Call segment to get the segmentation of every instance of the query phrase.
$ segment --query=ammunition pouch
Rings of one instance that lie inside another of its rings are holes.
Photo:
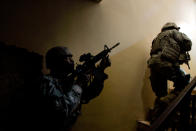
[[[176,41],[171,38],[167,37],[168,40],[166,40],[168,41],[164,40],[165,42],[164,46],[162,48],[162,52],[161,57],[168,60],[172,62],[174,62],[178,61],[180,53],[180,47],[177,43]]]

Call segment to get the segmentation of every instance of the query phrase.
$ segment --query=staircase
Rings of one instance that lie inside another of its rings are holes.
[[[152,123],[151,123],[147,121],[138,121],[138,130],[141,131],[167,131],[169,130],[174,131],[178,129],[181,131],[183,131],[196,130],[195,125],[195,120],[194,122],[195,114],[195,101],[196,99],[195,94],[193,90],[195,88],[196,84],[196,77],[194,77],[191,81],[180,93],[168,106],[158,118]],[[171,119],[172,114],[174,116],[180,109],[181,114],[179,123],[178,124],[179,127],[176,126],[178,125],[173,124],[172,126],[168,124],[168,121],[172,121],[170,120],[172,119],[174,122],[173,117]],[[191,104],[191,113],[188,111],[190,111],[190,102]],[[189,121],[191,117],[191,121],[189,123]],[[191,115],[190,117],[189,112]],[[192,97],[191,95],[192,93]],[[186,106],[187,105],[189,106]]]

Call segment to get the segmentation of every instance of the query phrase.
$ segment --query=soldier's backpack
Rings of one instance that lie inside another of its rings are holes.
[[[166,35],[166,32],[162,32],[162,34],[161,32],[153,42],[152,49],[151,53],[152,51],[153,53],[153,49],[155,53],[157,49],[158,50],[161,51],[161,57],[164,59],[166,59],[172,62],[174,62],[178,60],[180,53],[180,47],[176,41],[171,37],[170,37],[168,33]]]
[[[176,41],[172,38],[166,35],[167,36],[165,36],[159,41],[162,42],[163,42],[162,51],[162,55],[161,55],[162,57],[167,59],[173,62],[176,62],[178,60],[180,53],[180,47]]]

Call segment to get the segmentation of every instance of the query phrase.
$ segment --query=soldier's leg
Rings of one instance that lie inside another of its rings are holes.
[[[186,131],[189,126],[190,112],[190,107],[189,109],[190,102],[190,98],[188,95],[183,101],[179,107],[180,115],[179,122],[177,126],[178,130],[181,131]],[[190,78],[190,77],[189,73],[187,76],[180,68],[177,68],[176,71],[176,73],[174,77],[175,79],[173,80],[175,89],[174,88],[174,93],[179,92],[176,94],[179,94],[185,87],[189,82]]]
[[[168,94],[167,89],[167,79],[160,74],[159,72],[155,71],[152,69],[151,70],[150,80],[152,88],[152,89],[156,96],[160,98],[161,97],[166,96]]]
[[[190,79],[190,75],[188,73],[186,76],[185,72],[183,72],[180,68],[176,68],[178,69],[175,69],[175,73],[173,77],[174,87],[175,87],[175,91],[180,91],[184,89],[186,85],[188,85]]]
[[[164,107],[163,109],[164,105],[161,103],[160,98],[166,96],[167,94],[167,79],[165,78],[158,72],[151,70],[151,74],[150,78],[152,89],[154,92],[156,96],[155,103],[154,101],[154,106],[151,116],[150,122],[153,123],[163,111]]]
[[[172,81],[174,82],[174,87],[175,87],[174,91],[173,91],[169,94],[168,95],[161,98],[161,101],[167,104],[168,104],[177,97],[181,90],[185,88],[185,86],[189,83],[190,75],[186,75],[185,72],[184,72],[178,67],[174,68],[170,68],[170,69],[168,68],[170,72],[171,73],[166,73],[168,74],[167,78]]]

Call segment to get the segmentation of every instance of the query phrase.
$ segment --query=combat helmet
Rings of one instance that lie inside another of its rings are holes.
[[[58,63],[67,56],[72,55],[70,51],[69,51],[67,47],[59,46],[58,46],[51,48],[46,54],[46,67],[50,69],[54,68],[54,67],[58,66]]]
[[[161,31],[167,30],[170,29],[175,29],[179,30],[181,28],[179,27],[173,22],[168,22],[162,27]]]

